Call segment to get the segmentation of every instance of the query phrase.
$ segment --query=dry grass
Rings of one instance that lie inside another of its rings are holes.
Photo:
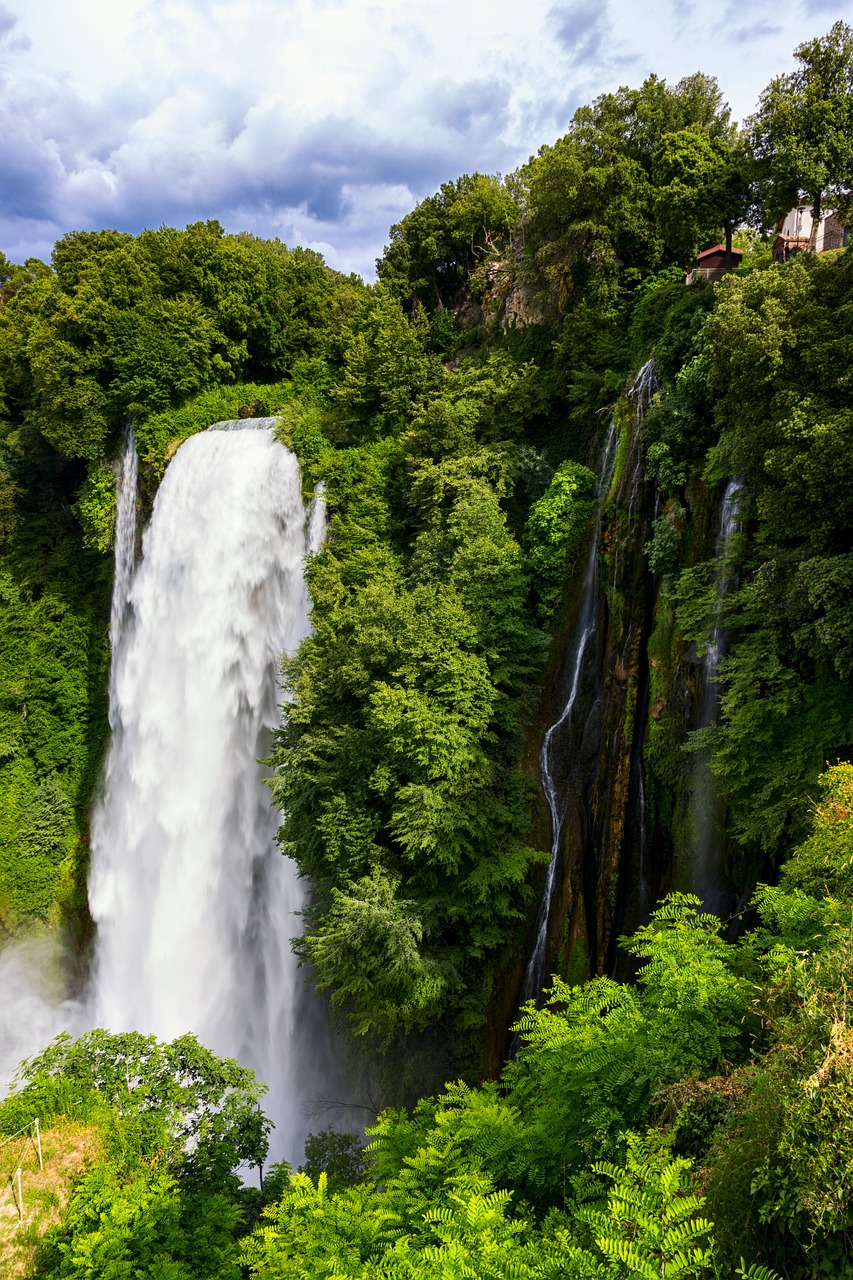
[[[831,1028],[830,1042],[826,1050],[823,1062],[811,1076],[803,1082],[807,1092],[813,1092],[820,1088],[828,1079],[843,1073],[849,1080],[853,1066],[853,1028],[848,1027],[845,1021],[836,1020]]]
[[[709,1098],[714,1096],[724,1099],[731,1105],[735,1105],[746,1096],[751,1082],[751,1070],[747,1067],[741,1067],[730,1072],[705,1079],[689,1076],[675,1082],[659,1091],[652,1100],[653,1113],[660,1124],[667,1127],[675,1122],[680,1112],[690,1105],[700,1105]]]
[[[101,1155],[100,1137],[96,1128],[77,1122],[59,1121],[41,1135],[44,1167],[40,1170],[34,1141],[27,1134],[0,1149],[0,1274],[4,1280],[22,1280],[30,1274],[37,1244],[49,1227],[59,1221],[76,1181]],[[14,1173],[20,1163],[24,1214],[20,1221],[13,1181]]]

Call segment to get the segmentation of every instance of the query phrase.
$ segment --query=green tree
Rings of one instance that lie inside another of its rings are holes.
[[[363,1181],[366,1170],[366,1160],[362,1138],[357,1134],[339,1132],[330,1127],[317,1133],[308,1134],[305,1142],[304,1163],[299,1170],[315,1179],[324,1172],[327,1176],[332,1191]],[[265,1184],[269,1181],[267,1176]]]
[[[558,604],[563,587],[575,564],[582,545],[589,531],[590,519],[595,506],[598,484],[596,476],[586,467],[571,461],[561,463],[544,495],[531,507],[525,532],[525,541],[530,559],[541,604],[540,613],[546,618],[552,616]]]
[[[435,195],[424,200],[390,230],[390,242],[377,264],[377,274],[384,285],[411,310],[418,301],[431,312],[454,305],[461,287],[468,282],[475,268],[489,256],[504,247],[517,222],[518,210],[508,185],[500,177],[475,173],[444,184]]]
[[[237,1280],[241,1274],[237,1238],[246,1193],[235,1170],[265,1160],[270,1123],[258,1107],[266,1088],[234,1060],[218,1058],[187,1034],[166,1045],[136,1032],[117,1034],[95,1029],[76,1040],[64,1033],[19,1068],[12,1093],[0,1105],[0,1134],[12,1134],[38,1116],[45,1133],[71,1119],[86,1127],[91,1159],[70,1186],[70,1197],[57,1223],[51,1225],[37,1246],[35,1274],[55,1280],[124,1280],[131,1276],[154,1280]]]
[[[754,901],[759,925],[741,942],[741,963],[755,974],[757,1007],[765,1027],[765,1037],[723,1116],[707,1155],[709,1204],[716,1223],[721,1263],[732,1264],[744,1250],[780,1267],[795,1280],[822,1274],[845,1276],[851,1268],[847,1233],[853,1195],[853,1142],[850,1115],[853,1092],[853,1028],[850,1015],[851,933],[851,815],[853,811],[853,765],[841,764],[828,768],[820,780],[819,801],[812,814],[809,833],[784,864],[779,887],[760,886]]]
[[[713,142],[722,146],[731,134],[728,110],[715,79],[698,73],[671,86],[651,75],[639,89],[621,88],[576,111],[569,132],[551,147],[546,147],[522,170],[519,178],[528,191],[530,244],[529,252],[544,280],[565,307],[587,288],[600,310],[612,311],[623,279],[638,280],[644,273],[685,256],[684,207],[679,218],[674,210],[688,192],[692,206],[703,206],[706,199],[703,189]],[[679,146],[662,141],[671,135],[679,136],[681,152],[690,151],[687,176],[676,179],[669,171],[666,156]],[[667,202],[657,197],[655,168],[656,155],[672,188]],[[657,217],[662,207],[673,210],[665,229]],[[688,215],[695,222],[696,207]]]
[[[759,109],[750,121],[755,156],[762,164],[771,186],[766,200],[771,217],[786,211],[802,191],[812,203],[814,223],[818,221],[825,197],[849,197],[853,160],[853,29],[839,19],[825,36],[804,42],[794,50],[799,66],[793,71],[774,78],[760,96]]]
[[[338,401],[357,413],[372,434],[400,428],[405,416],[424,395],[431,381],[432,363],[426,351],[427,332],[422,310],[409,319],[395,296],[380,284],[362,303],[343,336],[343,365],[341,379],[333,394]]]
[[[400,1026],[407,1032],[421,1027],[437,1016],[447,986],[446,965],[421,952],[424,928],[417,914],[417,904],[399,897],[397,884],[376,873],[357,882],[347,894],[333,887],[331,906],[313,933],[299,941],[299,952],[311,962],[319,991],[331,989],[333,1001],[353,1010],[349,1023],[355,1035],[371,1031],[386,1039]]]
[[[703,241],[720,228],[724,231],[728,262],[730,258],[734,229],[749,217],[755,202],[751,155],[747,138],[731,129],[713,135],[700,127],[693,125],[677,132],[664,134],[653,158],[653,170],[655,207],[670,246],[680,250],[684,261],[689,260]]]
[[[37,1274],[49,1280],[125,1280],[130,1276],[144,1280],[239,1280],[241,1271],[236,1232],[240,1216],[239,1206],[222,1195],[198,1195],[183,1191],[178,1180],[164,1170],[141,1167],[129,1175],[114,1166],[103,1162],[84,1175],[73,1196],[60,1226],[52,1228],[37,1249]]]
[[[231,1059],[220,1059],[189,1034],[165,1044],[135,1031],[116,1035],[99,1029],[75,1039],[63,1032],[40,1053],[22,1064],[15,1077],[15,1091],[0,1108],[0,1125],[8,1133],[36,1114],[46,1121],[63,1114],[86,1117],[107,1108],[120,1118],[111,1141],[111,1156],[130,1167],[155,1156],[187,1181],[219,1191],[234,1186],[233,1169],[243,1163],[259,1164],[265,1160],[270,1123],[257,1106],[267,1087],[256,1082],[252,1072]]]

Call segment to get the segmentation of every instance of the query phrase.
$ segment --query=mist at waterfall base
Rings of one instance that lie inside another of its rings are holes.
[[[323,500],[304,510],[298,461],[275,438],[267,422],[245,421],[240,430],[212,429],[186,440],[171,463],[159,489],[135,573],[135,457],[131,444],[125,452],[116,534],[116,572],[111,627],[113,653],[110,686],[111,739],[102,791],[93,813],[89,899],[98,937],[89,988],[80,1002],[56,1006],[41,974],[50,960],[18,952],[5,958],[40,1040],[19,1045],[20,1029],[0,1026],[6,1064],[40,1048],[63,1026],[76,1033],[93,1026],[150,1033],[166,1041],[191,1030],[213,1051],[251,1067],[270,1088],[263,1107],[275,1124],[270,1157],[299,1161],[310,1120],[305,1109],[317,1095],[341,1097],[324,1004],[307,990],[288,941],[298,930],[305,891],[293,865],[279,854],[274,841],[280,816],[272,806],[263,768],[279,718],[276,668],[281,653],[293,653],[309,630],[303,560],[324,538]]]

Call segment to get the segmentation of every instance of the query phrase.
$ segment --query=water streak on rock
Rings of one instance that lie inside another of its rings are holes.
[[[604,447],[599,483],[597,516],[586,564],[577,618],[569,660],[570,678],[568,694],[562,713],[546,732],[540,754],[540,769],[543,789],[551,817],[551,856],[536,924],[536,942],[525,972],[521,995],[522,1001],[538,998],[542,989],[551,905],[554,892],[567,797],[561,796],[555,777],[555,756],[571,738],[572,718],[578,696],[589,646],[596,632],[598,601],[598,534],[603,506],[613,473],[617,439],[615,427],[611,422]]]

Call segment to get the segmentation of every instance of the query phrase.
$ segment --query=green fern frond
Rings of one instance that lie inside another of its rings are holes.
[[[630,1271],[633,1277],[640,1277],[644,1280],[660,1280],[660,1268],[648,1258],[643,1256],[637,1247],[631,1241],[623,1240],[602,1240],[596,1241],[600,1250],[609,1260],[623,1263]]]
[[[688,1243],[692,1244],[700,1237],[713,1232],[713,1223],[707,1219],[695,1217],[691,1217],[688,1221],[681,1222],[665,1231],[661,1238],[660,1244],[663,1251],[669,1252]]]
[[[778,1273],[761,1264],[753,1263],[747,1268],[744,1260],[742,1257],[736,1273],[737,1280],[782,1280]]]

